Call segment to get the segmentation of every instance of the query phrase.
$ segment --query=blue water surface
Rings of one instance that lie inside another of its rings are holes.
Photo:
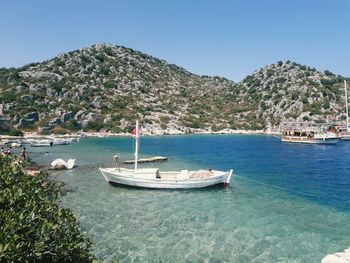
[[[62,203],[73,210],[86,232],[94,241],[93,251],[100,260],[112,261],[116,256],[123,262],[319,262],[326,254],[341,251],[350,246],[350,142],[341,142],[337,145],[298,145],[281,143],[279,139],[269,136],[215,135],[190,135],[182,136],[142,137],[140,148],[141,157],[158,155],[167,156],[169,160],[163,163],[142,165],[145,167],[156,166],[163,170],[212,168],[223,170],[234,169],[236,175],[232,181],[230,190],[219,187],[204,189],[175,191],[165,190],[148,190],[109,186],[99,172],[97,167],[114,165],[112,155],[117,154],[124,160],[133,158],[133,143],[130,137],[106,138],[89,138],[68,146],[60,146],[44,149],[30,148],[30,156],[40,164],[46,165],[56,158],[77,158],[77,168],[73,170],[53,173],[56,179],[63,181],[73,190],[61,198]]]

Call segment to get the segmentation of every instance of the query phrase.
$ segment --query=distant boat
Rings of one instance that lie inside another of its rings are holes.
[[[53,146],[53,142],[50,140],[31,140],[31,144],[29,144],[33,147],[46,147]]]
[[[309,144],[337,144],[340,138],[340,136],[334,133],[321,128],[322,127],[302,127],[298,125],[298,126],[294,127],[290,127],[283,130],[283,133],[281,139],[282,142],[294,143]]]
[[[19,142],[12,142],[11,145],[13,147],[19,147],[23,145]]]
[[[30,142],[31,146],[36,147],[45,147],[57,145],[67,145],[72,143],[72,139],[70,138],[53,138],[49,137],[49,139],[45,139],[37,140],[32,139],[28,140]]]
[[[56,138],[52,141],[53,143],[53,145],[67,145],[72,143],[72,139],[70,138],[63,139],[61,138]]]
[[[118,156],[115,155],[116,167],[110,168],[99,168],[106,181],[112,184],[118,184],[137,187],[164,189],[182,189],[201,188],[219,184],[224,184],[229,187],[230,180],[234,170],[226,171],[206,170],[190,171],[186,170],[162,172],[157,168],[152,168],[138,169],[138,155],[140,132],[137,120],[136,127],[133,131],[133,135],[135,136],[135,168],[133,169],[120,168],[118,162]]]

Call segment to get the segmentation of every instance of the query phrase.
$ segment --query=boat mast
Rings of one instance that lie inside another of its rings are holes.
[[[349,118],[348,107],[348,103],[347,88],[347,84],[345,79],[344,81],[345,94],[346,108],[346,121],[347,119],[346,127],[349,132],[350,127],[349,124]]]
[[[139,143],[139,135],[140,137],[139,130],[139,124],[137,119],[136,121],[136,136],[135,141],[136,139],[135,144],[135,172],[138,168],[137,166],[138,164],[138,159]]]

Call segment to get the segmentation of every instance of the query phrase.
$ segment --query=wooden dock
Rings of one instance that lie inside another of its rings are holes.
[[[160,156],[156,156],[154,157],[144,158],[138,159],[138,163],[143,163],[156,162],[165,161],[169,158],[161,156]],[[126,160],[128,161],[124,161],[123,164],[134,164],[135,162],[135,160]]]

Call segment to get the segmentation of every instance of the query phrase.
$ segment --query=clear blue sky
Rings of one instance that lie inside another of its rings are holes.
[[[263,0],[146,0],[100,1],[84,0],[0,0],[0,67],[22,66],[31,62],[37,62],[49,59],[60,53],[99,43],[108,43],[126,46],[146,53],[183,67],[196,74],[224,76],[237,82],[260,67],[281,60],[289,60],[315,67],[320,70],[328,69],[336,74],[350,76],[350,0]]]

